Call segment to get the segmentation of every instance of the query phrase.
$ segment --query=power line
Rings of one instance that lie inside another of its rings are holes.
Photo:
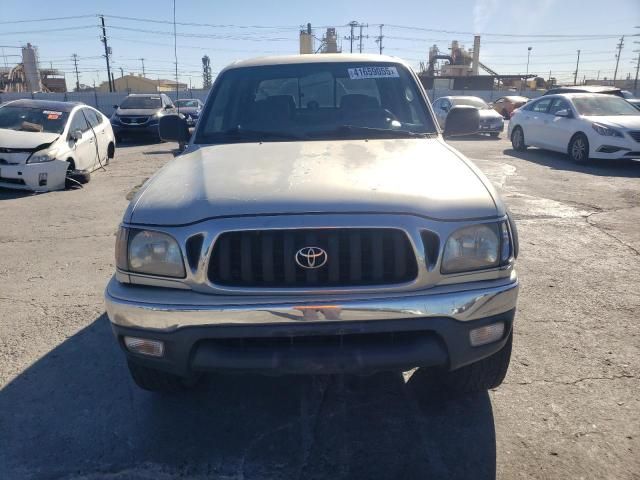
[[[38,19],[24,20],[20,20],[4,21],[0,22],[0,24],[30,23],[39,22],[55,21],[76,19],[89,18],[94,18],[97,16],[94,14],[90,14],[86,15],[68,16],[62,17],[42,18]]]
[[[95,24],[90,26],[84,26],[64,27],[48,29],[43,29],[27,31],[0,32],[0,35],[19,35],[41,33],[57,32],[66,31],[76,30],[83,29],[94,29],[96,28]]]

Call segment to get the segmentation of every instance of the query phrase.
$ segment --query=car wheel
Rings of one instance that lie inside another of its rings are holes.
[[[523,130],[520,126],[516,126],[511,135],[511,141],[513,149],[517,151],[524,151],[527,147],[525,143]]]
[[[511,333],[504,347],[493,355],[479,361],[450,372],[445,373],[441,378],[441,381],[446,388],[454,392],[467,393],[484,391],[498,387],[503,382],[509,367],[512,348],[513,333]]]
[[[163,393],[168,393],[181,391],[194,387],[197,383],[198,377],[188,378],[183,377],[140,365],[129,360],[127,363],[130,374],[137,386],[148,391]]]
[[[581,164],[586,163],[589,159],[589,143],[587,137],[581,133],[577,133],[571,140],[568,147],[568,154],[571,160],[576,163]]]

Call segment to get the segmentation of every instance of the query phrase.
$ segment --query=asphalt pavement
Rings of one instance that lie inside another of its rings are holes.
[[[640,312],[640,164],[628,161],[575,166],[563,155],[533,149],[517,154],[506,140],[475,136],[450,142],[476,162],[502,193],[519,226],[521,250],[518,268],[522,286],[516,323],[512,364],[504,384],[493,392],[457,397],[442,392],[426,371],[358,377],[348,376],[267,377],[248,375],[212,375],[194,392],[163,397],[139,390],[129,378],[123,356],[112,337],[101,296],[113,269],[113,250],[116,228],[133,190],[172,157],[174,144],[130,145],[119,148],[115,160],[81,189],[36,195],[0,190],[0,363],[0,479],[322,479],[510,479],[515,478],[640,479]]]

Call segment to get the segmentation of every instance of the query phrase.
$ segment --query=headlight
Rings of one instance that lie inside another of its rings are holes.
[[[452,233],[446,242],[442,261],[441,272],[447,274],[464,272],[497,267],[509,261],[513,254],[509,229],[506,222],[490,224],[482,224],[465,227]]]
[[[152,231],[120,228],[116,241],[116,263],[119,269],[132,272],[162,276],[182,278],[186,275],[181,250],[175,239],[168,235],[163,233]]]
[[[604,136],[623,137],[623,135],[621,132],[610,127],[599,123],[593,123],[592,126],[595,131],[599,134]]]
[[[30,157],[27,161],[27,163],[41,163],[48,162],[56,160],[55,156],[53,156],[49,154],[34,154],[34,155]]]

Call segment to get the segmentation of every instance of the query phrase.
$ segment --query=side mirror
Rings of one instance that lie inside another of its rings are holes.
[[[480,114],[477,108],[470,106],[455,106],[449,111],[443,133],[445,137],[452,136],[470,135],[479,132]]]
[[[170,109],[175,108],[171,105],[165,105],[164,108],[164,110],[172,110]]]
[[[162,140],[167,141],[172,141],[180,143],[186,143],[190,140],[190,135],[188,126],[184,116],[176,114],[170,114],[161,117],[159,121],[159,134]]]
[[[567,109],[562,109],[555,112],[555,116],[560,117],[569,118],[573,117],[572,116],[571,112]]]
[[[119,106],[116,104],[114,104],[113,107],[114,109],[118,109]]]
[[[76,130],[71,131],[69,135],[69,139],[75,142],[79,141],[82,137],[82,132],[80,129],[76,129]]]

